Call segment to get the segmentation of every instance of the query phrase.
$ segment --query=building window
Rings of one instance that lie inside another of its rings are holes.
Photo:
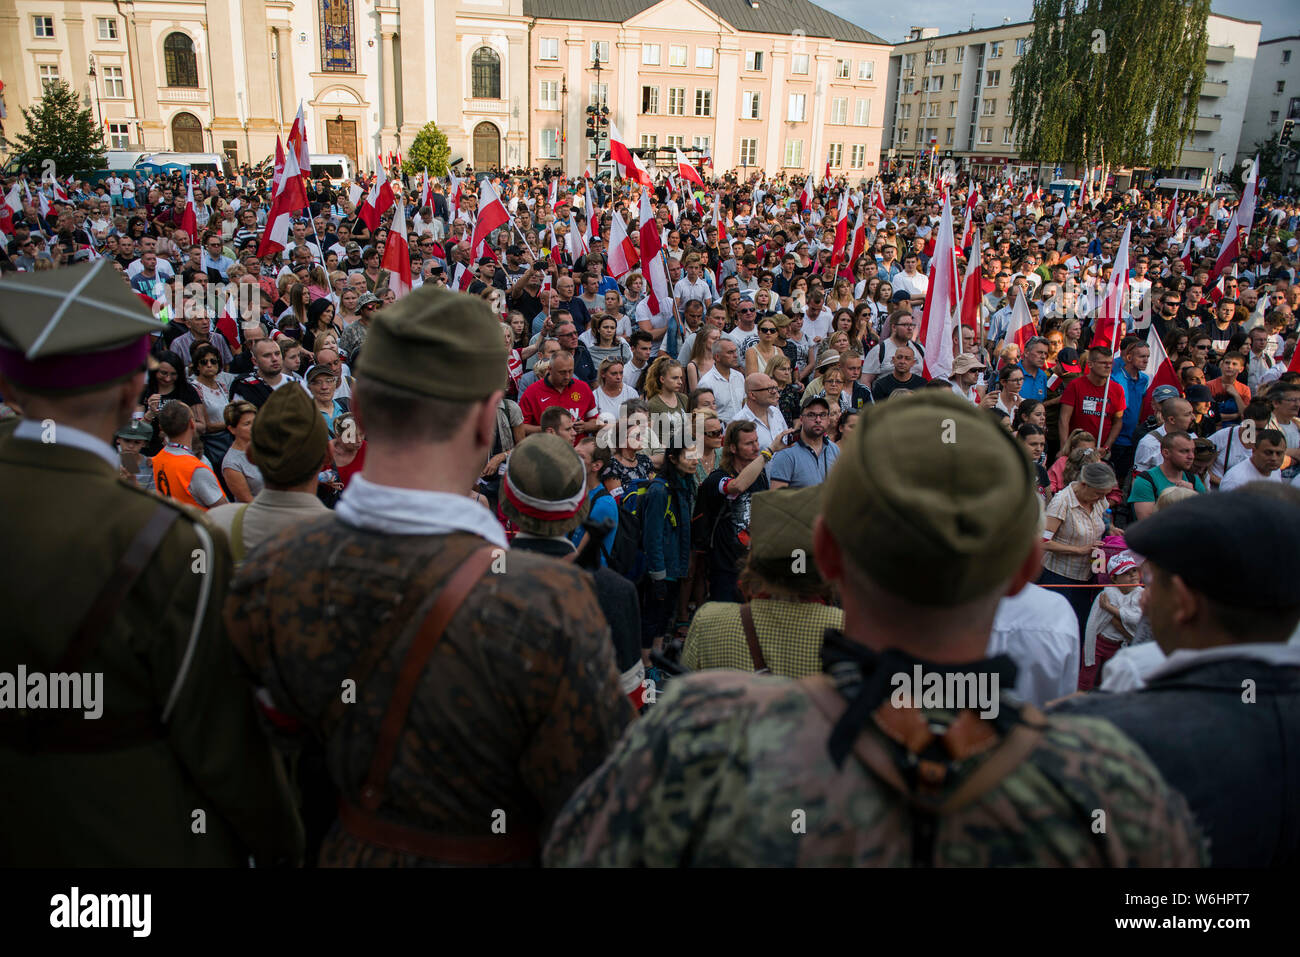
[[[604,63],[609,63],[609,41],[603,40],[591,41],[591,48],[592,60]]]
[[[805,120],[806,100],[806,94],[789,94],[788,105],[787,121],[792,122],[801,122]]]
[[[45,38],[50,39],[54,38],[54,18],[51,16],[33,16],[33,29],[35,38]]]
[[[809,56],[805,54],[797,54],[792,57],[791,71],[792,75],[807,75],[809,72]]]
[[[988,144],[992,143],[992,128],[981,127],[979,130],[979,143],[984,144]]]
[[[1274,125],[1278,123],[1279,119],[1279,111],[1270,111],[1268,121],[1270,125]]]
[[[1003,45],[1002,41],[990,42],[989,57],[990,59],[1002,57],[1002,49]]]
[[[656,134],[641,134],[640,141],[640,148],[644,150],[657,150],[658,146],[658,139]]]
[[[874,79],[874,61],[868,60],[863,60],[858,62],[858,81],[870,81]]]
[[[836,79],[849,79],[851,74],[851,61],[846,59],[838,59],[836,62]]]
[[[655,86],[642,86],[642,95],[641,114],[659,114],[659,88]]]
[[[712,89],[697,89],[695,92],[695,116],[700,117],[708,117],[712,116]]]
[[[707,135],[698,135],[693,137],[693,144],[694,148],[705,151],[709,150],[711,146],[711,137]]]
[[[902,70],[906,73],[912,71],[914,67],[915,57],[914,53],[903,54],[902,61]]]
[[[945,130],[945,145],[950,147],[953,143],[954,135],[954,129],[950,127]]]
[[[117,22],[115,18],[107,18],[101,17],[96,19],[98,40],[114,40],[118,39]]]
[[[660,65],[660,46],[657,44],[642,44],[642,65]]]
[[[669,65],[673,67],[685,67],[687,64],[687,57],[688,49],[686,46],[670,45],[669,50]]]
[[[870,119],[870,99],[866,98],[860,98],[855,101],[854,125],[861,126],[865,126],[869,125]]]
[[[948,115],[951,119],[955,117],[956,108],[957,104],[955,100],[949,102],[949,110]]]
[[[670,87],[668,90],[668,107],[667,111],[669,116],[684,116],[685,88],[680,88]]]
[[[746,52],[746,70],[752,72],[762,72],[764,57],[762,51],[750,50]]]
[[[319,8],[322,72],[356,73],[355,37],[353,0],[320,0]]]
[[[996,70],[991,71],[986,71],[986,78],[985,87],[996,87],[1000,85],[1000,71]]]
[[[966,50],[965,46],[959,46],[956,51],[955,63],[963,63],[964,61],[965,50]]]
[[[501,99],[501,73],[500,58],[496,51],[488,47],[479,47],[473,54],[471,58],[472,94],[473,98]]]
[[[960,90],[961,74],[952,74],[952,80],[951,89],[954,93]]]
[[[742,106],[741,119],[760,119],[760,105],[761,93],[753,91],[744,91],[742,94]]]
[[[552,159],[559,158],[559,130],[547,128],[541,130],[540,158],[547,159]]]
[[[912,94],[914,87],[914,81],[911,77],[903,80],[902,89],[903,94]]]
[[[544,60],[551,60],[558,61],[559,57],[559,39],[552,37],[544,37],[539,39],[539,59]]]
[[[1285,88],[1285,80],[1277,80],[1276,83],[1275,93],[1280,94],[1284,92]]]
[[[1012,128],[1008,127],[1004,127],[1002,141],[1003,145],[1012,145],[1013,141],[1012,136]]]
[[[987,99],[982,101],[981,115],[988,116],[995,116],[997,99]]]
[[[828,162],[831,168],[842,168],[843,152],[843,144],[834,143],[829,145],[828,154]]]
[[[1005,115],[1009,117],[1013,115],[1014,111],[1014,99],[1011,97],[1007,97]]]
[[[753,166],[757,166],[757,158],[758,140],[755,138],[742,138],[740,141],[739,165],[743,167]]]
[[[60,80],[59,66],[55,65],[39,65],[39,77],[43,92],[48,93],[51,87]]]
[[[559,81],[544,80],[540,81],[539,104],[538,109],[543,110],[560,110],[559,92],[560,86]]]
[[[849,165],[851,169],[863,169],[865,158],[865,145],[858,144],[850,147],[850,161]]]
[[[1284,65],[1289,64],[1291,57],[1291,50],[1287,49],[1282,51],[1282,56],[1281,63]]]
[[[115,149],[124,149],[128,147],[130,139],[129,124],[125,123],[109,123],[108,126],[110,148]]]
[[[700,46],[696,48],[696,67],[704,69],[712,69],[714,65],[714,49]]]
[[[109,98],[123,98],[125,95],[123,67],[105,66],[103,70],[104,86],[104,97]]]
[[[906,103],[902,105],[901,116],[902,119],[910,119],[912,115],[912,104]]]
[[[935,118],[939,117],[941,104],[937,102],[932,102],[927,105],[926,113],[924,115],[928,118]]]
[[[909,141],[910,129],[906,127],[902,127],[899,132],[899,141],[902,143],[906,143]]]
[[[940,92],[943,88],[943,81],[944,77],[940,75],[925,77],[923,84],[923,92]]]
[[[1023,37],[1016,40],[1015,53],[1016,56],[1024,56],[1027,50],[1028,42],[1028,38]]]
[[[785,168],[794,168],[803,169],[802,146],[802,140],[787,140],[785,151],[784,164]]]
[[[198,88],[197,63],[193,41],[188,35],[178,32],[173,32],[166,37],[163,45],[166,79],[168,87],[181,87]]]
[[[830,120],[829,123],[837,125],[842,125],[847,123],[848,106],[848,100],[844,97],[836,97],[832,99]]]
[[[666,136],[666,147],[677,149],[681,149],[684,144],[684,136],[676,134]]]
[[[608,107],[608,83],[592,83],[590,86],[589,99],[591,104],[600,107]]]

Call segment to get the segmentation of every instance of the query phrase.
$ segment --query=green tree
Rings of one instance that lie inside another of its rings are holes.
[[[1018,152],[1022,157],[1044,163],[1070,161],[1083,168],[1122,166],[1175,166],[1196,121],[1199,93],[1206,70],[1208,0],[1033,0],[1034,30],[1024,56],[1012,71],[1012,105]]]
[[[448,161],[450,157],[450,150],[447,136],[431,121],[422,128],[405,154],[402,169],[403,174],[408,177],[413,177],[427,168],[431,176],[445,176],[448,171]]]
[[[32,106],[22,108],[26,131],[13,139],[17,148],[36,162],[51,158],[62,176],[71,171],[103,167],[105,152],[102,133],[89,108],[81,104],[75,91],[62,80],[50,83],[41,99]]]

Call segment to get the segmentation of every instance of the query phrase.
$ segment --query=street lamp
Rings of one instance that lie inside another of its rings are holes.
[[[97,82],[96,78],[97,73],[93,54],[89,56],[89,62],[88,73],[96,107],[96,116],[101,135],[101,141],[103,140],[104,128],[99,100]]]
[[[600,175],[601,143],[602,136],[608,138],[609,112],[605,97],[601,95],[599,104],[594,101],[586,108],[586,137],[595,141],[595,175],[598,180]],[[598,49],[594,52],[592,68],[596,75],[595,88],[598,94],[601,90],[600,80],[601,62]]]

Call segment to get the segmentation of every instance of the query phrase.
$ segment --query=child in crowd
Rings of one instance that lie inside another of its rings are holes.
[[[1107,571],[1112,583],[1104,588],[1095,600],[1086,626],[1079,684],[1079,691],[1088,691],[1099,685],[1102,666],[1121,648],[1132,643],[1139,630],[1143,614],[1141,606],[1142,592],[1139,567],[1132,553],[1125,551],[1111,557],[1107,565]]]

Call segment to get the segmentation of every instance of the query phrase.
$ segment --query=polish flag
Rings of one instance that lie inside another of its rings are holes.
[[[563,252],[564,248],[554,231],[554,225],[552,222],[548,227],[549,231],[550,251],[550,257],[557,267],[563,265]]]
[[[569,254],[571,262],[575,262],[587,254],[589,248],[584,241],[582,233],[578,230],[576,217],[570,217],[569,226],[565,239],[565,247]]]
[[[845,261],[845,252],[848,240],[848,189],[842,192],[835,229],[831,261],[831,270],[833,277],[839,265]]]
[[[193,187],[193,177],[187,177],[187,192],[185,204],[179,224],[179,228],[183,229],[189,236],[191,243],[197,242],[197,221]]]
[[[945,378],[950,375],[953,361],[953,311],[957,303],[956,259],[953,238],[954,229],[951,202],[945,198],[934,256],[930,263],[929,283],[922,314],[919,335],[920,344],[925,351],[924,373],[927,378]]]
[[[553,211],[559,206],[559,180],[557,178],[550,181],[548,189],[548,204]]]
[[[1184,266],[1185,272],[1190,275],[1193,269],[1193,248],[1191,235],[1189,234],[1185,242],[1184,247],[1180,255],[1180,259]]]
[[[1293,350],[1291,359],[1289,361],[1287,369],[1288,372],[1300,372],[1300,343]]]
[[[674,147],[678,175],[684,179],[697,184],[702,191],[705,185],[699,173],[679,148]]]
[[[825,166],[823,178],[823,187],[832,179],[831,169],[831,164],[829,154]]]
[[[461,263],[457,263],[456,272],[453,281],[453,286],[459,291],[467,293],[475,278],[475,272],[473,268],[467,267]]]
[[[432,209],[432,200],[431,181],[428,172],[427,167],[425,167],[422,174],[423,175],[420,202],[421,209],[427,207]]]
[[[1142,402],[1140,414],[1142,420],[1152,413],[1153,395],[1154,391],[1158,386],[1167,385],[1173,386],[1182,394],[1182,387],[1153,322],[1148,330],[1147,343],[1150,353],[1148,368],[1151,380]]]
[[[633,180],[647,187],[654,185],[651,177],[639,158],[633,154],[623,141],[617,128],[611,121],[609,129],[609,144],[611,159],[616,163],[618,175],[622,178]]]
[[[810,173],[807,178],[799,196],[798,202],[800,210],[810,208],[815,195],[815,189],[812,174]]]
[[[852,245],[849,260],[849,264],[855,264],[865,250],[866,244],[866,204],[858,206],[856,222],[853,232]]]
[[[1259,189],[1257,178],[1259,163],[1259,155],[1257,154],[1248,177],[1244,185],[1243,196],[1236,212],[1236,219],[1241,233],[1248,234],[1252,224]]]
[[[449,202],[452,208],[452,213],[453,219],[459,215],[463,184],[463,180],[454,174],[449,172]]]
[[[301,100],[288,137],[289,151],[296,153],[297,161],[305,187],[310,178],[310,163],[303,104]]]
[[[481,183],[479,198],[479,211],[470,244],[475,256],[481,255],[479,250],[493,231],[509,222],[509,214],[492,184],[490,179],[486,178]]]
[[[611,276],[617,279],[621,278],[633,269],[639,262],[638,251],[631,241],[621,214],[615,210],[611,217],[608,258],[608,270]]]
[[[1219,252],[1209,276],[1209,281],[1214,282],[1223,274],[1229,264],[1235,262],[1240,252],[1241,229],[1235,216],[1230,222],[1223,239]]]
[[[671,310],[671,294],[666,267],[661,254],[662,245],[657,224],[650,205],[648,190],[643,190],[640,199],[640,256],[647,283],[649,306],[652,314],[658,315],[666,304]]]
[[[282,143],[277,133],[276,142],[276,149],[272,187],[273,195],[279,192],[281,183],[283,179],[285,160],[285,152]]]
[[[1131,229],[1131,223],[1126,226],[1117,252],[1096,324],[1091,346],[1106,345],[1115,353],[1124,325],[1123,306],[1128,291],[1129,248]]]
[[[412,280],[410,255],[404,207],[404,202],[399,201],[388,233],[381,267],[389,271],[389,284],[399,300],[412,290]]]
[[[289,152],[285,158],[285,167],[279,191],[274,194],[272,205],[267,217],[268,225],[264,231],[258,246],[257,256],[262,257],[278,253],[284,249],[290,235],[293,216],[308,204],[295,154]]]
[[[873,200],[874,206],[877,211],[883,217],[888,215],[882,188],[877,182],[873,195]]]
[[[971,250],[962,282],[962,293],[960,303],[960,324],[978,332],[982,294],[982,243],[976,242],[971,245]]]
[[[1216,306],[1226,293],[1226,280],[1228,276],[1226,272],[1219,277],[1219,278],[1210,291],[1208,297]],[[1237,279],[1237,266],[1234,260],[1232,268],[1232,278]]]
[[[19,182],[15,181],[13,185],[4,198],[4,205],[14,213],[21,213],[23,204],[21,195],[19,191]]]
[[[381,160],[375,181],[361,207],[358,215],[372,232],[379,227],[382,214],[394,205],[395,199],[394,194]]]
[[[716,190],[713,197],[712,212],[712,223],[718,231],[719,248],[726,247],[727,241],[727,236],[726,225],[722,215],[720,204],[720,197]]]
[[[1028,308],[1027,301],[1023,293],[1017,296],[1013,304],[1011,321],[1003,342],[1008,343],[1015,342],[1022,355],[1026,342],[1032,337],[1038,334]]]
[[[595,192],[589,178],[585,183],[585,211],[587,218],[587,232],[585,237],[589,245],[591,239],[599,236],[599,228],[598,215],[600,211]]]
[[[1063,203],[1058,223],[1058,228],[1063,232],[1068,226],[1068,219],[1067,214],[1068,206]]]
[[[1177,229],[1178,217],[1178,190],[1176,189],[1171,202],[1165,221],[1165,225],[1170,228],[1171,232]]]

